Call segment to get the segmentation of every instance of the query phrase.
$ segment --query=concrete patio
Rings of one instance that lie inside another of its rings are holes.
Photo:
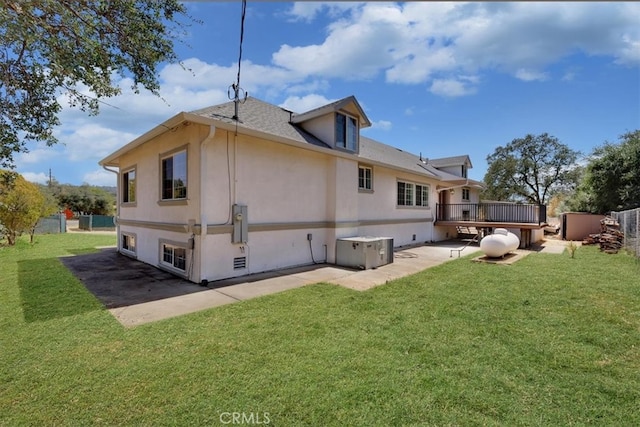
[[[130,327],[288,290],[319,282],[331,283],[358,291],[364,291],[391,281],[458,258],[457,251],[465,245],[465,241],[449,241],[398,249],[394,250],[394,263],[368,270],[355,270],[327,264],[304,266],[212,282],[205,287],[180,279],[146,264],[122,256],[113,249],[105,250],[100,253],[64,258],[63,261],[96,297],[101,300],[118,321],[126,327]],[[546,242],[534,249],[539,252],[562,253],[566,242]],[[479,251],[478,245],[472,245],[462,251],[462,256]],[[118,265],[108,264],[107,259],[115,260]]]

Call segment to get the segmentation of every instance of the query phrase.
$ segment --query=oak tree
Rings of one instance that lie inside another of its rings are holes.
[[[159,87],[157,68],[161,62],[178,62],[173,49],[174,43],[188,24],[180,19],[188,16],[184,5],[177,0],[0,0],[0,166],[13,167],[13,154],[27,150],[26,145],[29,141],[40,141],[50,145],[58,142],[53,131],[59,123],[58,115],[62,108],[58,100],[61,93],[66,93],[71,104],[91,114],[98,114],[100,98],[115,96],[120,93],[116,78],[127,77],[132,80],[132,89],[137,93],[141,86],[158,95]]]
[[[544,133],[539,135],[528,134],[523,138],[517,138],[505,146],[499,146],[492,154],[487,157],[488,167],[484,180],[486,187],[483,197],[488,199],[506,201],[524,201],[535,204],[546,204],[550,197],[558,191],[565,191],[575,185],[577,171],[575,165],[580,153],[571,149],[553,136]]]
[[[579,187],[570,201],[570,207],[574,210],[584,211],[603,214],[613,210],[624,210],[640,207],[640,129],[621,135],[617,144],[606,142],[601,146],[595,148],[591,154]]]

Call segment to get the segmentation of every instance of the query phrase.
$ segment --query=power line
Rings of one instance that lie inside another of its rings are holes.
[[[244,25],[246,13],[246,0],[243,0],[242,3],[241,22],[240,29],[240,39],[239,48],[238,67],[237,78],[236,82],[229,87],[228,94],[230,100],[231,98],[234,102],[234,114],[233,119],[237,121],[239,120],[238,115],[238,106],[240,102],[246,101],[248,94],[240,87],[241,67],[242,55],[243,49],[244,29]],[[233,89],[233,97],[232,99],[231,92]],[[240,95],[241,91],[243,94],[242,98]]]

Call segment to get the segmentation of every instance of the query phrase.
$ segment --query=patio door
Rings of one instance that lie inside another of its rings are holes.
[[[437,215],[437,219],[444,221],[449,220],[448,209],[449,201],[450,199],[449,190],[444,189],[438,193],[438,201],[439,207]]]

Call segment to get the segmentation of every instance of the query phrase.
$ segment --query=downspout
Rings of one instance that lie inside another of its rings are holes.
[[[120,196],[119,173],[119,169],[118,171],[110,169],[106,166],[102,165],[103,169],[116,175],[116,208],[115,223],[116,227],[117,247],[118,252],[121,246],[120,236],[119,223],[118,225],[119,220],[120,208]]]
[[[205,203],[206,199],[205,188],[206,190],[206,177],[208,169],[207,154],[207,144],[215,139],[216,127],[211,125],[207,136],[200,144],[200,194],[199,198],[200,218],[200,250],[199,275],[202,285],[206,285],[207,279],[203,267],[207,258],[207,247],[206,243],[207,239],[208,223],[207,212]],[[195,247],[192,256],[195,257]]]

